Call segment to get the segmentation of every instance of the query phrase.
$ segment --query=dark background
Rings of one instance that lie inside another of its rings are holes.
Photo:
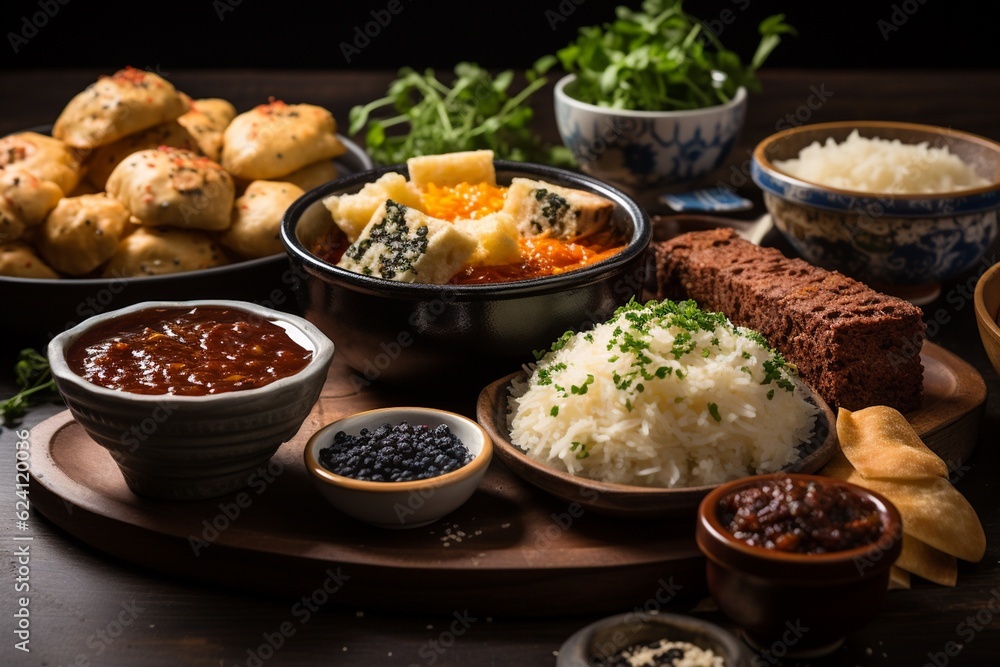
[[[4,39],[0,47],[0,69],[98,67],[112,70],[128,64],[145,68],[229,67],[394,69],[402,66],[450,68],[458,61],[471,60],[489,68],[524,67],[573,40],[579,27],[611,20],[617,3],[638,7],[638,0],[521,0],[467,1],[395,0],[402,11],[394,16],[385,11],[391,0],[367,0],[359,2],[305,2],[301,0],[201,0],[185,2],[137,2],[82,0],[1,0],[0,23]],[[721,29],[720,39],[748,60],[757,44],[757,24],[768,14],[783,12],[800,33],[779,47],[765,67],[856,68],[999,67],[996,23],[983,13],[985,4],[944,0],[795,1],[791,0],[687,0],[685,10]],[[354,42],[357,30],[373,20],[372,10],[392,19],[347,61],[340,44]]]

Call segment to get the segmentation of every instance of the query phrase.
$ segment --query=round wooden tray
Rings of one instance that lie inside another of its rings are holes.
[[[242,493],[193,503],[138,498],[127,487],[111,456],[88,436],[66,410],[32,429],[32,502],[42,514],[69,533],[104,552],[154,570],[195,580],[295,597],[319,595],[334,604],[363,609],[452,613],[459,610],[536,615],[624,611],[662,603],[666,596],[703,594],[705,564],[693,540],[694,518],[643,521],[604,517],[572,501],[556,499],[526,484],[495,458],[479,489],[466,505],[436,524],[408,530],[384,530],[362,524],[336,513],[313,487],[300,454],[309,435],[322,426],[350,413],[391,404],[433,405],[471,414],[475,396],[465,396],[463,408],[426,396],[381,393],[352,386],[348,369],[335,364],[319,401],[297,436],[280,448],[268,468],[262,470]],[[949,461],[962,461],[972,451],[986,396],[984,380],[967,364],[934,344],[924,344],[925,408],[907,416],[931,447]]]

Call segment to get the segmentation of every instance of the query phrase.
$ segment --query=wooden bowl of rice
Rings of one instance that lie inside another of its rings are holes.
[[[603,515],[641,519],[653,519],[694,516],[701,501],[718,484],[665,488],[603,482],[561,471],[531,458],[511,440],[508,422],[510,392],[513,384],[528,379],[523,370],[494,381],[481,391],[477,405],[477,420],[492,438],[495,456],[528,483],[568,503]],[[798,446],[799,457],[794,463],[782,468],[781,472],[814,473],[823,467],[837,450],[837,440],[834,413],[817,394],[803,385],[818,408],[812,437]]]

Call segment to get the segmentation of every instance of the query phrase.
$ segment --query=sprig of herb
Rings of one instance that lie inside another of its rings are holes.
[[[397,164],[415,156],[484,149],[492,149],[498,159],[541,162],[565,166],[573,164],[571,153],[563,146],[547,146],[531,129],[533,110],[528,102],[530,97],[547,83],[543,74],[557,62],[555,56],[541,58],[526,74],[527,84],[519,93],[512,94],[513,70],[504,71],[494,76],[474,63],[461,62],[454,69],[454,79],[450,85],[443,83],[430,68],[422,73],[409,68],[399,69],[398,76],[390,85],[385,97],[352,108],[349,115],[351,135],[366,129],[365,140],[368,152],[375,161],[382,164]],[[380,118],[373,115],[386,110],[396,114]]]
[[[59,395],[49,365],[47,358],[32,348],[21,350],[14,368],[17,385],[20,391],[12,397],[0,404],[0,418],[5,426],[20,423],[30,406],[57,399]]]
[[[683,0],[645,0],[639,12],[623,6],[616,8],[616,21],[602,25],[582,28],[576,40],[556,53],[566,71],[577,74],[571,96],[591,104],[629,110],[675,110],[701,108],[725,103],[731,100],[741,86],[753,91],[761,89],[756,73],[779,43],[783,34],[795,34],[795,29],[784,21],[783,13],[763,19],[758,29],[762,37],[749,65],[744,65],[739,55],[725,47],[711,29],[682,9]]]

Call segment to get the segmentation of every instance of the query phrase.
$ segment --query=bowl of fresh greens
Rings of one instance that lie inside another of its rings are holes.
[[[640,11],[618,6],[614,23],[582,28],[576,40],[556,53],[568,74],[557,82],[554,92],[556,118],[561,138],[583,171],[634,193],[651,190],[694,185],[720,167],[738,140],[745,116],[748,93],[761,88],[755,74],[785,34],[794,32],[781,15],[770,16],[759,25],[761,40],[750,63],[745,65],[738,54],[725,48],[708,26],[682,10],[682,0],[645,0]]]

